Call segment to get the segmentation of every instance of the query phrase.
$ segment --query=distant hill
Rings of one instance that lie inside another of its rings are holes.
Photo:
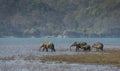
[[[0,0],[0,37],[11,37],[9,36],[16,37],[44,37],[48,36],[57,37],[99,37],[120,37],[120,0]]]

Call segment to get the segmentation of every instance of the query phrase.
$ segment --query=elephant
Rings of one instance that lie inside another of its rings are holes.
[[[50,50],[51,48],[51,52],[55,52],[56,51],[54,47],[54,44],[51,42],[43,42],[39,49],[40,52],[42,48],[44,52],[45,48],[47,53],[49,48]]]
[[[85,51],[89,50],[90,51],[91,50],[91,46],[89,45],[85,45],[80,48],[83,49]]]
[[[98,42],[94,43],[92,46],[92,48],[96,48],[96,50],[99,50],[99,48],[102,52],[103,50],[104,45],[102,43]]]
[[[87,43],[85,42],[75,42],[70,46],[70,50],[71,52],[71,47],[76,46],[76,52],[80,50],[78,49],[85,45],[87,45]]]

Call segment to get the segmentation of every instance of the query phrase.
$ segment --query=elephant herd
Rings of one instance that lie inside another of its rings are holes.
[[[99,50],[103,51],[103,49],[104,45],[102,43],[98,42],[97,42],[93,44],[92,45],[92,46],[89,45],[85,42],[73,42],[75,43],[71,44],[70,49],[71,52],[71,48],[76,47],[76,52],[80,50],[78,49],[83,49],[85,51],[91,51],[91,47],[96,49],[98,51]],[[43,42],[39,49],[40,52],[42,50],[43,51],[47,50],[45,51],[48,52],[48,48],[49,50],[50,48],[51,52],[55,52],[56,51],[54,46],[53,42]]]

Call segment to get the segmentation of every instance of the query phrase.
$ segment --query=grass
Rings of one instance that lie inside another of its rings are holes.
[[[119,67],[120,67],[120,49],[107,49],[103,52],[98,53],[92,52],[87,52],[84,54],[69,55],[48,55],[41,57],[41,60],[44,61],[56,61],[57,63],[57,61],[61,62],[74,63],[81,63],[96,64],[110,64],[115,65]]]
[[[15,60],[17,58],[14,56],[8,56],[4,57],[0,57],[0,60]]]
[[[26,60],[40,60],[40,58],[41,57],[37,56],[31,54],[27,56],[23,59]]]

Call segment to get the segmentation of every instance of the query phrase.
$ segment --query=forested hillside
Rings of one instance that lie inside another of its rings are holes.
[[[62,36],[69,37],[120,37],[120,0],[0,0],[0,37],[8,37],[12,36],[15,37],[44,37],[49,36],[58,37]]]

